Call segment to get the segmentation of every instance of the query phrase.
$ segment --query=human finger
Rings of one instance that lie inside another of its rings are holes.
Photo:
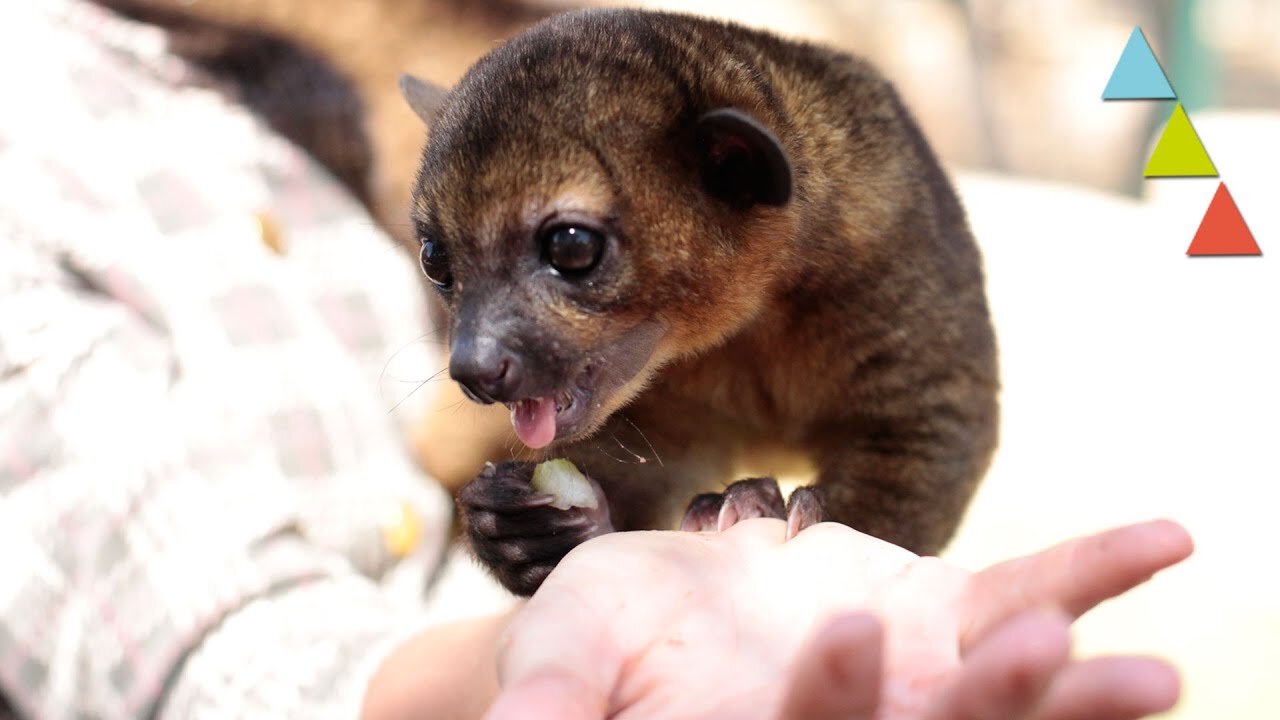
[[[607,697],[600,695],[590,683],[585,682],[578,672],[562,667],[547,667],[522,676],[503,689],[498,698],[485,716],[485,720],[601,720],[607,713]]]
[[[1094,659],[1074,664],[1058,675],[1035,716],[1035,720],[1134,720],[1167,711],[1176,704],[1180,695],[1180,681],[1174,668],[1162,660],[1139,657],[1108,657]]]
[[[983,638],[964,659],[956,677],[927,710],[924,720],[1022,720],[1030,718],[1050,687],[1056,673],[1069,663],[1070,645],[1070,620],[1059,614],[1028,612],[1007,621]]]
[[[974,575],[969,582],[962,608],[960,642],[963,653],[992,628],[1014,614],[1037,607],[1056,608],[1075,618],[1105,600],[1116,596],[1146,581],[1156,572],[1179,562],[1191,554],[1193,543],[1187,531],[1176,523],[1168,520],[1157,520],[1105,531],[1094,535],[1071,540],[1035,554],[996,565]]]

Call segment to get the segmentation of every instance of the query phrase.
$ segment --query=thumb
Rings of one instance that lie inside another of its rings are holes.
[[[501,691],[486,717],[490,720],[532,719],[597,720],[606,716],[609,701],[623,665],[622,652],[604,616],[596,610],[584,594],[563,592],[552,575],[508,626],[498,645],[498,677]]]
[[[566,669],[554,667],[546,667],[521,678],[502,690],[497,700],[485,716],[485,720],[603,720],[607,711],[607,698],[594,691],[578,677]]]

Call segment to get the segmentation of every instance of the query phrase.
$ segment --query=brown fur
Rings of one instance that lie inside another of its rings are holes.
[[[925,553],[939,550],[954,530],[995,445],[997,371],[978,255],[948,181],[892,88],[868,65],[848,56],[729,25],[668,15],[606,12],[565,17],[485,59],[456,90],[429,138],[446,165],[426,167],[415,214],[451,243],[474,242],[474,258],[458,248],[461,282],[499,270],[512,252],[499,240],[528,235],[539,211],[558,202],[609,219],[629,251],[617,273],[590,297],[525,296],[523,320],[564,348],[596,349],[656,318],[664,332],[639,373],[607,396],[590,437],[556,447],[602,482],[618,529],[671,526],[695,492],[722,487],[741,473],[789,473],[796,464],[815,470],[829,516]],[[423,129],[396,91],[395,76],[406,70],[449,86],[470,62],[544,13],[504,2],[289,0],[100,0],[111,7],[168,12],[291,41],[349,82],[365,126],[351,127],[350,116],[293,132],[354,188],[360,170],[359,141],[373,164],[364,193],[380,220],[403,240],[412,240],[405,221],[410,177],[418,170]],[[688,132],[697,113],[719,106],[740,107],[780,137],[794,170],[794,194],[788,206],[740,212],[701,193],[691,163]],[[459,413],[435,411],[420,443],[428,470],[455,486],[474,476],[481,462],[514,447],[504,408],[497,405]],[[222,39],[187,49],[218,63],[245,53],[242,41]],[[449,409],[462,396],[453,390],[436,395],[436,410]]]
[[[663,329],[640,371],[600,402],[585,433],[556,444],[549,454],[568,456],[601,484],[617,529],[672,527],[696,491],[721,488],[763,450],[804,457],[812,467],[829,517],[922,553],[938,552],[952,535],[994,450],[997,424],[997,368],[979,255],[958,200],[920,132],[888,82],[864,62],[840,53],[728,24],[675,15],[626,11],[594,11],[557,17],[491,54],[470,70],[434,117],[413,211],[424,237],[447,245],[455,278],[453,327],[499,327],[533,358],[536,395],[564,382],[576,356],[616,358],[611,344],[649,322]],[[721,107],[738,108],[778,136],[793,167],[793,194],[786,206],[738,209],[703,192],[691,130],[700,114]],[[597,282],[562,286],[539,279],[535,238],[541,222],[557,212],[587,218],[608,230],[612,245]]]

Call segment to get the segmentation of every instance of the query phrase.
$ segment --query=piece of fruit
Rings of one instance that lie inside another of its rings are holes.
[[[531,484],[534,490],[540,493],[551,495],[557,499],[551,506],[563,510],[578,506],[593,509],[598,508],[598,500],[591,484],[586,477],[573,463],[566,459],[554,459],[539,464],[535,467]]]

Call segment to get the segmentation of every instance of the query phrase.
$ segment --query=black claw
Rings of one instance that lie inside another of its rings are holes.
[[[463,487],[458,495],[458,501],[463,507],[505,513],[514,513],[547,506],[555,501],[554,497],[534,492],[530,485],[532,477],[532,465],[528,463],[507,462],[496,465],[488,464],[474,480]]]
[[[787,516],[786,507],[781,492],[775,479],[766,477],[747,479],[735,482],[728,486],[723,494],[710,493],[697,495],[691,502],[681,523],[681,529],[688,531],[724,530],[742,520],[763,517],[783,519]]]
[[[786,507],[779,487],[775,479],[766,477],[748,479],[735,482],[728,487],[724,494],[724,505],[721,510],[718,523],[719,529],[725,529],[742,520],[764,517],[781,519],[786,517]]]
[[[716,529],[721,507],[724,501],[724,495],[717,493],[706,493],[695,496],[688,507],[681,524],[681,530],[697,532]]]
[[[529,484],[534,466],[530,463],[509,462],[488,465],[458,493],[458,502],[472,550],[506,588],[519,595],[531,595],[564,555],[586,539],[608,531],[607,512],[577,508],[562,510],[549,506],[555,498],[535,492]]]
[[[514,571],[503,581],[504,586],[518,596],[527,597],[533,595],[553,569],[554,565],[540,564],[525,566]]]
[[[470,531],[487,539],[496,540],[512,538],[537,538],[565,534],[587,529],[593,524],[592,519],[584,514],[567,511],[559,511],[564,516],[548,518],[546,513],[523,512],[500,513],[480,510],[470,512],[468,518]]]
[[[821,496],[817,488],[808,486],[795,489],[787,502],[787,530],[786,539],[790,539],[807,527],[823,522],[825,513]]]

